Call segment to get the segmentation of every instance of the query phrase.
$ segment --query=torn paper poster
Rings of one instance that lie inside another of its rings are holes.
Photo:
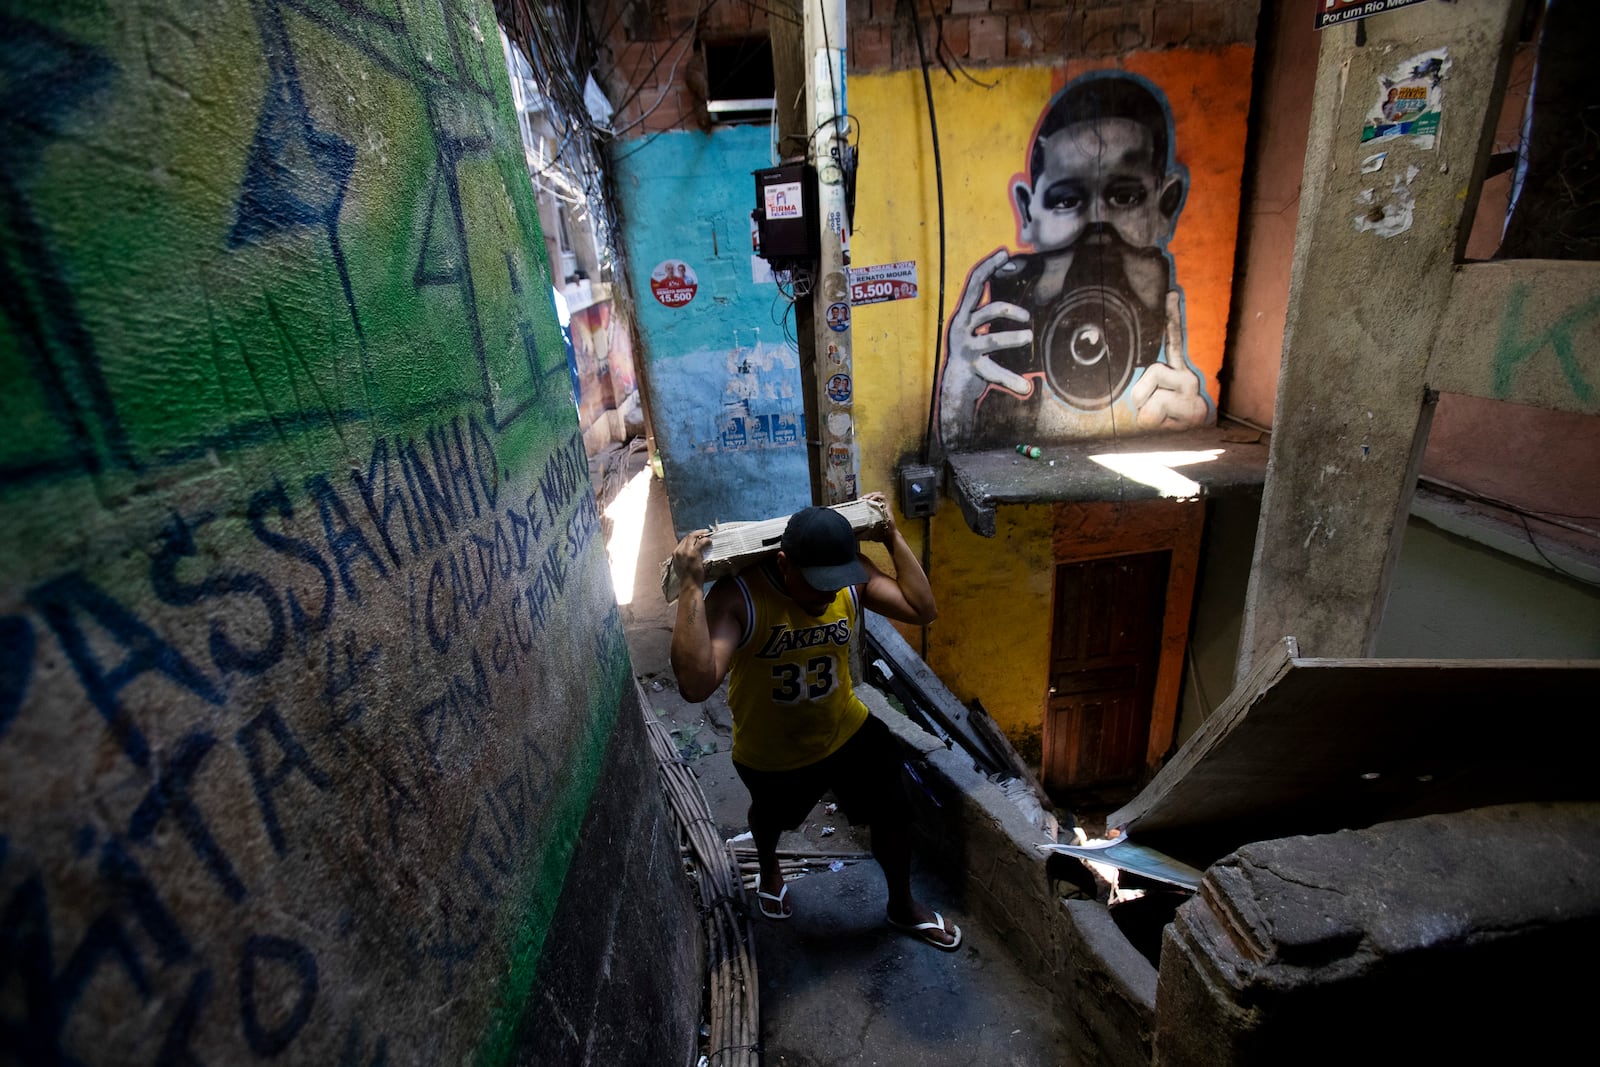
[[[1418,148],[1431,150],[1435,145],[1442,113],[1442,84],[1452,64],[1444,47],[1414,55],[1379,79],[1379,94],[1364,123],[1361,137],[1362,143],[1407,138]]]
[[[1387,152],[1379,152],[1366,157],[1363,161],[1360,169],[1363,174],[1375,172],[1381,169],[1387,157]]]
[[[1375,188],[1362,189],[1353,199],[1363,211],[1354,217],[1355,229],[1359,232],[1375,232],[1381,237],[1393,237],[1410,229],[1414,220],[1415,195],[1410,186],[1420,172],[1416,165],[1408,166],[1405,175],[1395,174],[1388,191],[1380,196]]]

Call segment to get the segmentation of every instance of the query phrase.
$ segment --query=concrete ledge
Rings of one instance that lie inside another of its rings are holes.
[[[1001,790],[973,767],[969,757],[944,745],[891,707],[878,690],[862,685],[857,692],[872,712],[888,725],[908,754],[924,789],[913,791],[919,854],[938,868],[949,884],[960,892],[967,915],[992,927],[1023,967],[1053,998],[1060,1015],[1072,1021],[1068,1028],[1076,1063],[1144,1066],[1150,1062],[1157,980],[1156,970],[1124,937],[1103,905],[1094,901],[1061,899],[1066,886],[1048,877],[1044,855],[1035,846],[1049,840]]]
[[[1164,935],[1158,992],[1156,1062],[1163,1065],[1359,1062],[1374,1056],[1386,1062],[1551,1062],[1566,1058],[1573,1025],[1592,1012],[1592,983],[1582,977],[1600,946],[1600,804],[1513,804],[1380,824],[1367,829],[1252,843],[1211,865],[1198,895],[1182,905]]]

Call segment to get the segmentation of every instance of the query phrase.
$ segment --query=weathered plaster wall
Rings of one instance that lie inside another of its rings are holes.
[[[793,333],[793,316],[773,281],[755,282],[749,219],[755,200],[752,171],[770,165],[770,130],[763,126],[740,126],[704,133],[679,131],[623,142],[616,152],[628,270],[637,301],[643,374],[649,384],[655,438],[662,460],[674,525],[679,534],[720,521],[764,519],[793,511],[810,503],[798,354],[784,335],[783,317]],[[653,295],[652,280],[661,283],[678,264],[694,287],[688,301],[667,304]]]
[[[1053,510],[1047,505],[1009,507],[999,510],[994,539],[972,533],[956,507],[946,505],[932,520],[932,553],[930,580],[938,596],[940,619],[930,630],[926,660],[951,691],[965,703],[978,698],[1031,764],[1041,758],[1042,707],[1047,688],[1054,579]]]
[[[1220,402],[1223,412],[1265,425],[1272,423],[1288,302],[1289,274],[1292,260],[1308,131],[1312,119],[1307,88],[1315,79],[1319,38],[1312,19],[1303,10],[1278,3],[1263,13],[1264,35],[1258,54],[1259,93],[1254,102],[1250,135],[1252,151],[1248,164],[1228,356]]]
[[[1414,518],[1407,525],[1401,557],[1378,636],[1377,653],[1381,657],[1474,658],[1600,658],[1600,593],[1544,568],[1518,560]]]
[[[321,0],[56,6],[2,17],[8,101],[0,145],[0,313],[0,544],[0,1008],[6,1055],[24,1062],[498,1062],[639,1051],[651,1062],[682,1062],[691,1046],[699,996],[694,947],[659,932],[692,926],[665,812],[643,766],[639,711],[603,553],[534,211],[488,5],[359,6]],[[642,843],[619,864],[616,838]]]
[[[1189,658],[1181,696],[1176,741],[1181,746],[1231,691],[1247,584],[1259,514],[1259,497],[1251,495],[1208,500],[1205,529],[1190,637]]]

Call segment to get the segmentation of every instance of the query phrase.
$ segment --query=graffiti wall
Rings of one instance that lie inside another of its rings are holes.
[[[1231,289],[1254,49],[1240,46],[1134,52],[1116,59],[1072,61],[1061,67],[986,68],[973,79],[933,76],[945,197],[946,303],[940,373],[933,372],[940,278],[937,183],[920,71],[861,75],[850,79],[851,110],[873,135],[862,150],[851,265],[916,263],[917,295],[857,307],[853,314],[864,487],[890,488],[897,460],[920,451],[927,425],[947,451],[1184,428],[1215,420]],[[979,698],[1018,743],[1027,745],[1040,720],[1052,619],[1049,509],[1004,507],[995,541],[971,534],[949,499],[932,524],[931,577],[940,593],[941,619],[930,635],[929,660],[962,699]]]
[[[938,392],[938,434],[948,450],[1191,427],[1214,421],[1229,298],[1250,85],[1248,47],[1132,54],[1115,66],[1076,64],[1054,71],[1022,69],[991,71],[988,85],[942,83],[936,98],[947,191],[948,321]],[[865,264],[921,258],[927,272],[937,269],[922,247],[922,222],[937,215],[932,192],[900,170],[886,220],[888,232],[873,239],[858,221]],[[859,79],[893,93],[897,107],[915,106],[907,74]],[[908,122],[908,149],[927,136]],[[932,325],[918,324],[931,352]],[[870,328],[870,311],[858,316],[857,329]],[[866,122],[862,93],[855,104]]]
[[[331,0],[135,4],[63,4],[1,14],[0,259],[0,544],[0,1012],[0,1045],[15,1062],[494,1062],[641,1037],[619,1032],[643,1013],[660,1062],[683,1059],[699,1002],[692,951],[657,934],[663,914],[690,922],[672,848],[619,861],[585,839],[586,828],[653,841],[671,832],[642,762],[635,701],[532,202],[488,5],[451,1],[355,4]],[[545,967],[553,952],[570,963],[559,984]]]
[[[632,289],[638,296],[640,356],[651,399],[654,434],[662,459],[674,524],[680,533],[721,520],[755,520],[784,514],[810,504],[800,373],[789,301],[752,253],[750,213],[755,204],[752,171],[770,165],[770,129],[762,126],[734,126],[706,134],[695,131],[667,132],[624,143],[616,153]]]

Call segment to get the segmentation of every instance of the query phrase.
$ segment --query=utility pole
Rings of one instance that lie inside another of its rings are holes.
[[[810,290],[813,349],[809,375],[802,358],[803,387],[815,400],[815,420],[807,404],[808,437],[818,443],[812,455],[814,497],[824,506],[852,499],[858,495],[859,458],[853,411],[854,382],[851,347],[851,311],[848,280],[848,222],[845,191],[847,135],[845,79],[846,0],[804,0],[804,48],[809,60],[807,84],[810,157],[818,176],[819,259]]]

